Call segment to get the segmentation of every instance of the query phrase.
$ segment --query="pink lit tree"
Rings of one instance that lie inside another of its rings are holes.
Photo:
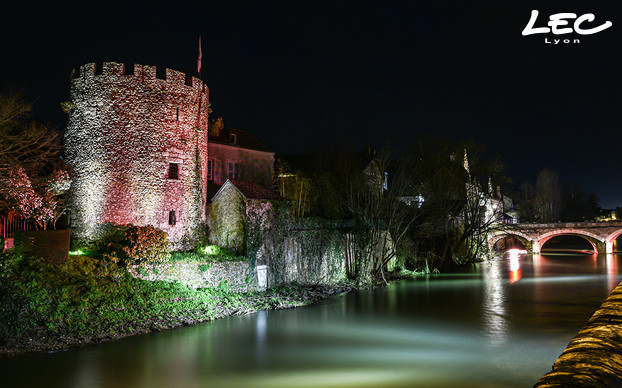
[[[0,211],[11,212],[23,218],[31,220],[41,229],[46,229],[49,222],[55,223],[65,210],[62,200],[62,194],[69,189],[70,182],[69,175],[61,165],[59,156],[60,148],[60,140],[57,133],[44,124],[31,119],[29,115],[32,109],[32,104],[23,101],[23,93],[0,94]]]
[[[31,220],[36,224],[37,228],[45,230],[50,222],[55,226],[57,220],[66,210],[61,195],[68,190],[71,182],[68,174],[65,170],[58,169],[48,176],[40,180],[39,185],[33,185],[32,181],[26,172],[22,167],[18,167],[9,173],[8,179],[3,183],[8,189],[4,196],[4,203],[6,207],[15,212],[23,218]]]

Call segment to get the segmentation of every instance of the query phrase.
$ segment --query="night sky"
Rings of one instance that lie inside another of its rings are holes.
[[[533,181],[543,167],[558,170],[562,181],[578,183],[584,191],[595,191],[605,209],[622,205],[622,157],[620,135],[622,92],[622,5],[611,1],[509,2],[425,1],[393,2],[294,1],[238,2],[150,2],[138,5],[99,1],[91,2],[2,5],[0,29],[0,86],[24,87],[31,98],[36,98],[36,117],[61,129],[67,121],[58,104],[68,99],[70,69],[83,63],[108,61],[157,65],[195,74],[199,34],[203,43],[203,80],[208,84],[213,111],[229,126],[250,131],[277,153],[303,152],[334,144],[360,149],[366,146],[379,147],[386,140],[402,146],[429,132],[448,133],[484,144],[491,156],[500,155],[513,182]],[[593,35],[521,35],[534,9],[541,11],[536,27],[546,26],[549,14],[564,12],[595,14],[596,20],[581,27],[590,29],[610,20],[614,26]],[[545,39],[580,39],[580,44],[545,44]]]

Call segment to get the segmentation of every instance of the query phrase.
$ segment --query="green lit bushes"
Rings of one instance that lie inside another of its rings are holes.
[[[47,264],[44,260],[35,258],[24,258],[13,253],[1,253],[0,258],[0,342],[0,355],[36,350],[47,350],[117,338],[199,322],[236,314],[244,314],[262,309],[299,306],[324,297],[326,293],[305,294],[301,291],[268,290],[264,293],[253,292],[237,293],[225,286],[195,290],[178,283],[139,280],[130,276],[126,270],[103,258],[99,259],[86,256],[71,255],[66,262],[56,265]]]
[[[60,337],[67,336],[89,340],[96,338],[107,338],[200,321],[219,316],[236,300],[235,295],[219,295],[220,290],[193,290],[176,283],[142,281],[134,278],[109,262],[82,256],[72,256],[64,263],[57,265],[46,264],[44,260],[35,258],[22,258],[13,254],[3,254],[2,259],[2,281],[0,291],[0,344],[35,337]]]
[[[217,262],[240,261],[246,261],[246,257],[244,256],[237,255],[236,252],[228,248],[224,248],[212,245],[192,251],[181,251],[171,252],[168,262],[175,264],[182,263],[194,263]]]

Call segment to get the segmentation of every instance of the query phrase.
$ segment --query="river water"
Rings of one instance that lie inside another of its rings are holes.
[[[620,280],[621,257],[617,255],[551,254],[547,255],[522,255],[478,265],[464,273],[436,275],[392,284],[385,288],[342,295],[312,306],[288,310],[262,312],[79,349],[0,360],[1,386],[13,387],[320,387],[530,387],[546,372],[571,340]]]

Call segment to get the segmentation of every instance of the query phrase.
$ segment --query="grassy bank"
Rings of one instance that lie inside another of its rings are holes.
[[[247,314],[260,310],[302,306],[347,290],[347,287],[326,288],[320,287],[307,288],[293,285],[271,289],[264,292],[236,293],[224,286],[206,289],[192,289],[177,283],[151,282],[133,278],[123,269],[109,262],[82,256],[73,256],[61,265],[50,265],[39,259],[24,258],[11,254],[3,254],[0,258],[0,351],[0,357],[36,351],[49,351],[75,346],[95,343],[207,321],[227,316]]]

